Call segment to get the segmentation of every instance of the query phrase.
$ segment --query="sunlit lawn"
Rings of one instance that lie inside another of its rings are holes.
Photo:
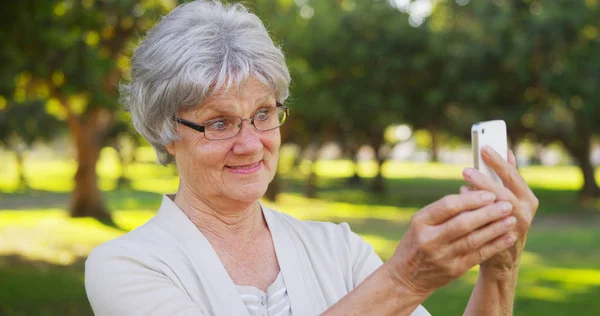
[[[118,173],[113,157],[107,152],[99,168],[104,195],[113,213],[117,228],[104,225],[92,219],[72,219],[67,216],[65,209],[75,167],[73,162],[58,161],[44,162],[31,159],[27,167],[28,178],[34,191],[23,193],[15,192],[16,178],[8,156],[0,156],[0,287],[0,315],[91,315],[83,288],[83,260],[93,247],[140,225],[153,215],[161,199],[160,193],[173,192],[178,183],[170,169],[147,163],[140,163],[130,167],[127,174],[132,180],[132,189],[115,190],[115,179]],[[600,315],[600,222],[597,211],[575,206],[576,190],[581,180],[578,170],[572,167],[529,167],[521,170],[542,201],[540,213],[530,234],[520,276],[516,307],[516,315]],[[286,191],[277,202],[268,205],[303,219],[349,222],[353,229],[374,246],[377,252],[385,259],[391,256],[413,213],[419,208],[446,194],[455,192],[460,184],[462,166],[399,163],[387,164],[384,170],[387,179],[388,195],[384,197],[370,195],[366,189],[368,181],[361,187],[348,188],[343,184],[350,173],[351,163],[343,161],[320,162],[316,169],[321,177],[318,199],[303,198],[302,172],[287,172],[282,179]],[[473,271],[439,291],[424,303],[433,315],[461,315],[475,280],[477,272]],[[375,170],[372,164],[364,163],[359,170],[363,176],[372,176]]]

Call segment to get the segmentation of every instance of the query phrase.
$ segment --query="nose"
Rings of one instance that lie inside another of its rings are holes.
[[[248,119],[242,121],[240,129],[239,134],[234,137],[235,142],[233,148],[234,154],[243,155],[254,154],[261,150],[263,147],[259,132],[253,127],[250,120]]]

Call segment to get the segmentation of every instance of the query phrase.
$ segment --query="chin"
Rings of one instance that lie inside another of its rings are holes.
[[[269,183],[256,183],[254,184],[248,184],[236,187],[231,189],[230,195],[234,200],[248,202],[253,202],[259,200],[266,192]]]

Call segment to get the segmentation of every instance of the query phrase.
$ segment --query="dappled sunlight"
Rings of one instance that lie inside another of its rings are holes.
[[[523,251],[523,252],[521,256],[521,261],[520,261],[522,265],[537,265],[541,263],[542,263],[543,258],[538,254],[528,251]]]
[[[553,172],[548,172],[550,167],[540,166],[530,166],[520,169],[520,172],[531,187],[551,189],[562,190],[579,190],[583,183],[583,178],[580,170],[575,166],[557,166],[551,167]],[[600,169],[598,169],[596,173],[596,178],[600,180]]]
[[[435,163],[422,163],[400,162],[386,162],[383,166],[383,175],[390,178],[422,178],[447,179],[462,180],[462,169],[469,166],[454,165]]]
[[[113,213],[114,221],[119,228],[111,227],[91,218],[72,218],[64,211],[57,209],[41,210],[3,211],[0,214],[0,256],[7,256],[16,255],[30,260],[46,262],[59,265],[70,265],[78,259],[85,258],[93,248],[104,242],[118,237],[128,231],[140,226],[150,219],[156,213],[148,210],[128,211],[117,211]]]
[[[548,301],[558,301],[563,302],[568,299],[568,292],[563,291],[559,289],[549,287],[541,286],[531,286],[527,287],[522,287],[523,289],[519,291],[520,296],[528,298],[543,300]]]
[[[136,163],[128,166],[126,173],[130,181],[130,188],[116,189],[117,179],[120,171],[115,163],[114,151],[106,151],[98,166],[100,187],[107,206],[112,211],[114,227],[89,218],[70,218],[65,210],[73,184],[74,162],[51,161],[44,164],[32,164],[32,169],[27,171],[28,181],[35,190],[16,193],[17,175],[4,165],[0,167],[0,272],[19,280],[43,270],[45,264],[62,269],[82,269],[81,263],[93,248],[102,243],[115,238],[142,225],[155,215],[163,194],[177,191],[178,179],[171,167],[165,167],[152,163]],[[295,168],[282,175],[285,188],[293,190],[279,194],[277,202],[263,201],[265,205],[300,219],[349,223],[353,231],[363,237],[385,261],[392,256],[414,213],[431,200],[449,192],[461,181],[462,166],[393,162],[385,164],[383,171],[388,180],[388,196],[374,195],[367,190],[370,178],[357,187],[346,187],[343,178],[351,175],[353,166],[350,161],[321,161],[314,166],[319,176],[317,198],[307,198],[303,195],[304,175]],[[590,306],[590,298],[600,292],[600,254],[597,250],[600,234],[594,221],[582,222],[570,214],[564,218],[548,216],[534,222],[522,257],[517,300],[517,304],[570,304],[581,298]],[[528,167],[521,170],[533,187],[550,189],[538,191],[550,205],[543,205],[544,212],[554,207],[560,212],[572,204],[561,201],[576,196],[576,191],[558,191],[577,189],[578,174],[571,167],[556,167],[550,168]],[[462,309],[477,279],[478,270],[477,266],[424,303],[426,307],[457,305],[456,309]],[[376,165],[373,161],[358,165],[359,174],[364,177],[375,176]],[[153,151],[146,151],[147,159],[154,159]],[[22,274],[15,274],[12,269],[23,269]],[[567,224],[564,219],[574,219]],[[57,279],[65,280],[61,274]]]
[[[361,234],[360,236],[373,247],[374,251],[378,253],[382,260],[386,261],[391,258],[397,246],[399,241],[394,240],[390,240],[377,235]]]
[[[581,173],[576,166],[528,166],[520,168],[520,172],[531,187],[536,188],[558,190],[577,190],[581,187],[583,180]],[[424,178],[458,180],[463,180],[462,175],[462,170],[471,165],[457,165],[437,163],[429,163],[386,161],[382,167],[382,172],[384,177],[392,179]],[[352,176],[354,166],[351,160],[316,161],[314,170],[318,176],[329,178],[343,178]],[[377,164],[373,161],[364,161],[359,163],[357,170],[359,175],[366,178],[375,176],[377,169]],[[299,167],[302,174],[307,175],[310,170],[310,163],[304,160]],[[596,177],[600,180],[600,168],[596,172]],[[548,172],[551,168],[552,172]]]
[[[142,210],[129,210],[125,211],[121,211],[113,212],[113,219],[117,226],[126,231],[130,231],[140,226],[145,223],[156,214],[156,211]]]
[[[584,269],[572,269],[551,267],[539,264],[535,265],[522,264],[517,292],[519,297],[552,301],[570,301],[572,296],[600,289],[600,270]]]
[[[26,156],[25,163],[26,177],[32,189],[59,192],[68,192],[72,190],[74,184],[73,179],[76,169],[76,164],[75,160],[39,159]],[[127,178],[131,179],[136,189],[159,193],[174,192],[177,188],[177,177],[173,166],[163,166],[153,162],[155,158],[152,148],[143,147],[138,149],[138,153],[144,153],[144,159],[138,158],[136,163],[128,165],[125,171]],[[389,161],[383,164],[382,172],[385,177],[391,179],[408,179],[419,178],[457,180],[462,181],[462,169],[468,166],[433,163],[424,163]],[[578,190],[582,183],[582,177],[577,167],[573,166],[556,166],[552,167],[536,166],[527,166],[519,170],[532,188],[559,190]],[[122,171],[115,152],[113,148],[105,148],[97,166],[99,177],[99,186],[103,191],[114,190],[116,186],[116,180]],[[351,160],[327,160],[315,162],[314,169],[317,175],[326,179],[336,179],[350,177],[353,173],[354,166]],[[13,155],[5,153],[1,159],[7,163],[0,167],[0,191],[8,193],[16,191],[18,185],[18,176],[14,165],[15,161]],[[357,167],[358,173],[361,177],[368,178],[375,176],[377,169],[377,164],[373,161],[361,161]],[[291,177],[301,178],[309,173],[310,165],[309,161],[302,161],[299,167],[300,172],[293,170],[281,174]],[[600,168],[596,173],[600,180]]]
[[[543,280],[553,281],[559,283],[566,283],[578,284],[584,286],[600,286],[600,270],[590,269],[573,269],[550,267],[541,266],[540,264],[532,266],[524,265],[524,267],[531,268],[524,275],[529,278]]]
[[[275,209],[289,214],[300,219],[308,219],[324,221],[335,221],[341,219],[379,219],[404,223],[408,222],[417,209],[375,205],[364,205],[338,202],[328,202],[317,199],[310,199],[298,194],[286,193],[281,193],[278,199],[277,203],[263,201],[266,205]]]
[[[315,163],[314,169],[316,174],[323,177],[334,178],[343,178],[352,176],[354,172],[354,163],[349,160],[320,160]],[[373,177],[376,175],[377,165],[374,161],[363,161],[358,164],[357,171],[358,175],[362,177]],[[308,174],[310,170],[310,162],[304,161],[299,167],[303,174]]]
[[[150,192],[160,194],[176,193],[179,183],[179,179],[174,177],[170,179],[152,179],[136,180],[131,182],[131,187],[136,190]]]
[[[88,218],[70,218],[66,212],[56,209],[46,210],[16,211],[1,211],[0,216],[0,236],[3,241],[0,245],[0,256],[17,255],[31,260],[40,261],[61,265],[70,265],[79,258],[85,258],[94,247],[108,240],[119,236],[124,232],[118,229],[106,226],[94,219]]]

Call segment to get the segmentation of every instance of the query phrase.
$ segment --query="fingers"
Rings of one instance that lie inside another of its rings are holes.
[[[533,194],[525,181],[519,173],[515,166],[505,160],[494,150],[491,147],[487,146],[483,148],[481,154],[483,159],[496,173],[500,178],[505,186],[519,198],[529,198]],[[515,158],[511,151],[510,157]]]
[[[479,209],[465,212],[443,223],[440,227],[442,231],[440,234],[439,238],[450,241],[469,235],[473,235],[469,238],[469,242],[473,241],[472,238],[476,238],[477,242],[481,239],[479,234],[473,234],[480,228],[491,223],[493,223],[509,215],[513,208],[511,203],[504,201],[487,205]],[[489,239],[477,243],[475,249],[478,248],[489,240]],[[494,238],[498,236],[497,235],[490,237]]]
[[[465,266],[474,266],[483,262],[487,260],[493,256],[505,250],[514,245],[517,239],[515,235],[510,233],[506,233],[490,241],[486,244],[477,250],[469,253],[465,256],[464,260]]]
[[[474,191],[474,190],[469,187],[469,186],[464,185],[460,187],[459,192],[461,194],[462,194]]]
[[[458,254],[464,254],[477,251],[488,243],[505,234],[510,232],[512,228],[516,225],[516,217],[512,216],[509,216],[496,221],[488,225],[482,227],[460,238],[453,243],[450,248]]]
[[[505,187],[501,184],[496,182],[476,169],[472,168],[465,168],[463,171],[463,176],[466,182],[472,187],[478,190],[483,190],[495,193],[498,199],[503,200],[515,201],[516,198],[509,188]]]
[[[508,160],[509,164],[515,168],[517,168],[516,158],[512,150],[508,150]]]
[[[488,191],[480,190],[482,191],[466,192],[465,194],[455,195],[449,195],[429,205],[422,210],[422,212],[416,214],[417,220],[423,220],[425,224],[432,225],[437,225],[455,216],[461,212],[480,208],[496,200],[496,195]]]

